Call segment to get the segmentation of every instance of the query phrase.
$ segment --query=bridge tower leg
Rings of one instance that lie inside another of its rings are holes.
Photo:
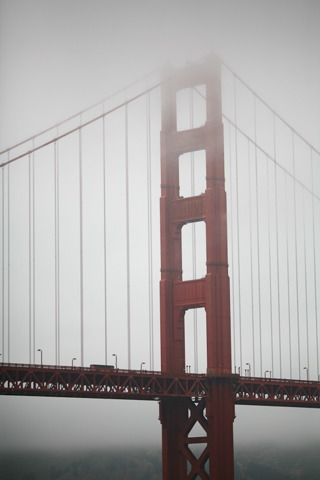
[[[163,480],[207,479],[230,480],[234,479],[233,436],[234,404],[232,387],[229,288],[227,249],[226,201],[224,169],[223,129],[221,107],[221,72],[219,59],[212,57],[201,64],[188,67],[175,73],[162,87],[161,173],[160,219],[161,223],[161,271],[160,294],[161,336],[161,355],[162,371],[181,374],[185,367],[184,316],[186,309],[205,307],[207,335],[207,375],[211,386],[209,398],[203,399],[174,398],[160,401],[160,419],[162,424]],[[206,228],[206,248],[207,272],[205,278],[188,281],[182,281],[181,231],[183,224],[205,220]],[[176,94],[179,90],[204,84],[206,88],[206,123],[201,127],[177,132]],[[198,150],[206,150],[206,192],[198,196],[183,198],[179,197],[179,155]],[[189,435],[197,421],[205,433],[200,437],[193,437]],[[198,444],[202,451],[198,457],[190,448],[192,444]]]

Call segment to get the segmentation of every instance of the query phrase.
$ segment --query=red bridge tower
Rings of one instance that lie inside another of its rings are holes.
[[[207,371],[210,394],[209,398],[196,399],[174,398],[160,400],[160,419],[162,424],[163,480],[208,479],[230,480],[234,478],[233,438],[234,405],[231,366],[231,349],[229,287],[227,249],[227,233],[223,130],[221,106],[221,71],[219,59],[212,56],[203,63],[181,70],[162,86],[161,169],[161,272],[160,295],[161,331],[161,353],[162,371],[180,375],[185,369],[184,313],[187,309],[204,307],[206,312],[207,352]],[[206,258],[207,270],[205,278],[182,282],[182,263],[181,230],[186,223],[204,221],[206,225]],[[177,132],[176,94],[179,90],[204,84],[206,88],[206,123],[202,127]],[[185,198],[179,198],[179,155],[198,150],[206,150],[206,194]],[[188,436],[198,421],[206,435],[199,437]],[[203,450],[198,459],[192,452],[190,444],[198,444]]]

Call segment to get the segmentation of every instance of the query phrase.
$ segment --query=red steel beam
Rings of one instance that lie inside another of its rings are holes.
[[[41,366],[22,364],[0,364],[0,395],[14,395],[101,398],[114,398],[142,400],[156,400],[174,398],[183,399],[207,399],[210,395],[210,390],[222,380],[231,386],[231,394],[232,402],[238,405],[251,405],[320,408],[320,382],[285,379],[274,379],[239,377],[238,375],[222,376],[209,376],[197,374],[178,374],[174,375],[157,372],[153,372],[129,370],[112,370],[72,367]]]
[[[0,394],[5,395],[55,396],[103,398],[120,398],[154,400],[171,397],[180,398],[201,398],[206,396],[208,391],[208,381],[204,375],[181,375],[163,374],[159,372],[150,372],[130,370],[110,370],[95,368],[65,367],[6,364],[0,364]]]
[[[161,177],[160,219],[161,225],[161,271],[160,294],[161,346],[161,368],[164,373],[177,372],[183,373],[185,366],[185,337],[184,318],[186,309],[204,307],[206,312],[207,354],[207,372],[216,380],[210,383],[206,400],[207,424],[204,450],[200,460],[192,457],[190,451],[184,446],[188,436],[185,430],[190,409],[184,402],[169,401],[162,409],[163,480],[184,480],[188,478],[208,478],[207,468],[211,479],[233,480],[233,431],[234,409],[232,381],[230,383],[231,365],[230,306],[227,249],[226,193],[225,189],[223,131],[221,105],[221,80],[220,61],[213,56],[201,64],[195,65],[178,72],[162,86]],[[182,277],[182,254],[181,231],[184,224],[204,220],[206,228],[206,275],[203,279],[184,281]],[[177,132],[177,111],[176,93],[186,87],[191,88],[198,85],[206,85],[206,121],[202,127]],[[185,153],[205,149],[206,161],[206,193],[194,197],[181,198],[179,192],[179,157]],[[192,472],[187,475],[188,461]],[[194,409],[198,407],[194,401]]]
[[[236,404],[243,405],[278,406],[296,407],[320,408],[320,382],[312,381],[306,381],[287,379],[273,379],[240,377],[234,390],[234,400]]]

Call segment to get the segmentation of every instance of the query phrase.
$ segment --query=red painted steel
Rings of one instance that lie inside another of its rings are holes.
[[[0,394],[7,395],[58,396],[93,398],[111,398],[145,400],[158,400],[163,397],[199,398],[207,396],[209,382],[204,375],[181,375],[163,374],[159,372],[153,372],[97,368],[66,367],[6,364],[0,364]]]
[[[188,432],[185,427],[189,423],[187,402],[178,399],[162,402],[161,412],[163,441],[163,479],[168,480],[183,480],[189,478],[233,479],[233,428],[234,412],[233,389],[230,381],[231,369],[231,349],[227,244],[226,205],[222,116],[221,107],[221,80],[220,63],[217,58],[211,57],[204,62],[176,73],[162,88],[161,174],[161,197],[160,201],[161,247],[160,315],[161,321],[161,368],[164,373],[183,372],[185,367],[185,346],[184,317],[186,309],[205,307],[207,332],[207,374],[217,376],[208,391],[206,402],[206,417],[206,435],[202,442],[205,446],[200,459],[192,457],[188,448]],[[207,274],[203,280],[182,281],[181,229],[187,222],[206,221]],[[202,127],[177,132],[176,94],[180,89],[202,85],[206,85],[206,123]],[[179,156],[184,153],[202,149],[206,151],[206,194],[190,198],[179,198]],[[194,409],[204,409],[194,403]]]
[[[234,390],[235,404],[246,405],[277,406],[316,408],[320,408],[320,382],[295,380],[289,379],[270,379],[256,378],[240,377]]]
[[[189,410],[191,404],[194,413],[198,403],[203,399],[199,411],[196,415],[202,416],[201,409],[210,395],[210,391],[218,387],[220,377],[200,374],[174,374],[136,370],[94,369],[90,368],[47,366],[20,364],[0,364],[0,395],[48,396],[94,398],[104,398],[146,400],[158,401],[162,399],[167,402],[171,399],[185,400]],[[233,402],[240,405],[283,406],[309,408],[320,408],[320,382],[279,379],[272,379],[240,377],[236,375],[229,375],[228,380],[229,387],[231,384]],[[186,444],[196,442],[186,437],[184,440]],[[210,421],[206,417],[205,422]]]

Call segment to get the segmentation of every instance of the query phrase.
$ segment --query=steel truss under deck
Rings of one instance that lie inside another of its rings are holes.
[[[173,398],[195,399],[197,403],[208,397],[213,384],[222,379],[218,376],[210,376],[193,374],[173,375],[158,372],[127,370],[109,370],[74,367],[45,366],[21,364],[0,364],[0,395],[56,396],[65,397],[129,399],[158,401]],[[233,397],[235,404],[250,405],[285,406],[312,408],[320,408],[320,382],[279,379],[241,377],[237,374],[222,378],[232,384]]]

